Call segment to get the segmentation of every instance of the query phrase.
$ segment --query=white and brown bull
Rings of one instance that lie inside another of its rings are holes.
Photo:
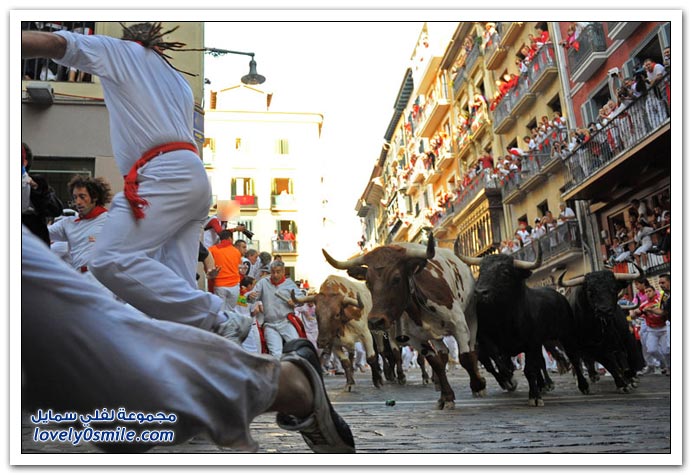
[[[346,261],[338,261],[323,250],[326,259],[333,267],[347,271],[350,276],[365,282],[372,295],[373,307],[368,317],[373,328],[381,327],[387,329],[402,319],[404,313],[411,322],[407,331],[411,343],[426,358],[438,379],[441,391],[437,406],[441,409],[454,407],[455,395],[446,377],[447,349],[441,339],[448,334],[455,337],[459,345],[459,360],[470,376],[470,384],[474,397],[485,393],[485,379],[480,376],[475,348],[477,326],[475,307],[471,301],[474,294],[474,280],[469,268],[455,256],[451,250],[435,247],[434,238],[430,234],[427,246],[413,243],[396,243],[376,248],[369,252]]]
[[[317,341],[318,347],[328,352],[333,352],[339,359],[343,367],[346,379],[345,391],[351,391],[355,383],[353,376],[352,356],[355,350],[355,342],[360,341],[366,350],[366,359],[371,369],[373,384],[377,387],[381,387],[383,383],[377,355],[374,349],[372,336],[368,327],[367,316],[372,307],[372,301],[370,293],[364,284],[353,281],[343,276],[329,275],[322,284],[318,294],[305,297],[298,297],[292,292],[291,298],[297,303],[314,302],[319,331]]]

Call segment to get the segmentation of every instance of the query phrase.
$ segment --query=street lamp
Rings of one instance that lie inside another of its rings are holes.
[[[254,53],[236,51],[214,48],[205,48],[205,52],[215,57],[222,56],[226,54],[236,54],[250,56],[251,60],[249,64],[250,68],[249,73],[241,78],[241,83],[248,85],[255,85],[264,83],[266,79],[265,77],[257,73],[256,64],[254,57]]]

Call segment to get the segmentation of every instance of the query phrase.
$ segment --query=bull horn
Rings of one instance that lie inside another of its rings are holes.
[[[644,275],[644,271],[635,263],[634,265],[637,270],[637,273],[613,273],[616,280],[629,281],[635,280],[639,278]]]
[[[584,276],[579,277],[567,280],[568,281],[563,281],[563,279],[567,271],[563,271],[559,278],[558,279],[558,286],[563,287],[573,287],[578,286],[583,284],[584,280]]]
[[[352,305],[358,307],[359,309],[363,309],[364,305],[360,297],[359,293],[357,293],[357,298],[355,299],[351,297],[345,296],[342,303],[343,306]]]
[[[539,242],[537,247],[536,258],[533,262],[525,261],[517,259],[514,259],[514,267],[527,270],[532,270],[536,269],[541,266],[542,260],[542,249]],[[536,246],[531,245],[536,250]]]
[[[461,253],[460,244],[460,236],[457,236],[454,245],[454,254],[463,262],[468,265],[481,265],[482,258],[466,256]]]
[[[315,295],[306,296],[304,297],[300,297],[296,296],[294,289],[291,289],[291,300],[292,300],[297,303],[302,304],[315,301]]]
[[[427,255],[426,254],[427,259],[433,259],[435,255],[435,239],[433,234],[431,230],[428,234],[428,239],[426,251]]]
[[[364,265],[364,256],[366,255],[361,255],[349,260],[345,261],[339,261],[330,256],[325,249],[322,249],[323,254],[330,265],[335,268],[342,270],[346,270],[350,268],[359,266]]]
[[[635,303],[636,304],[624,305],[619,304],[620,308],[624,310],[633,310],[639,308],[639,306]]]

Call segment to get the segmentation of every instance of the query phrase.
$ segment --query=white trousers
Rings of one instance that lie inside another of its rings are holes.
[[[222,309],[225,311],[231,311],[235,310],[240,294],[240,288],[239,284],[232,287],[214,287],[214,294],[220,297],[223,301]]]
[[[658,328],[653,328],[649,327],[646,332],[645,345],[649,355],[659,360],[665,368],[670,368],[670,348],[668,342],[668,333],[666,327]]]
[[[276,359],[243,351],[241,347],[213,333],[189,326],[150,318],[114,299],[51,253],[44,243],[22,226],[21,320],[23,395],[30,406],[88,414],[96,408],[120,409],[155,413],[159,411],[176,414],[175,443],[182,443],[198,434],[208,433],[217,445],[256,451],[257,445],[250,436],[249,425],[254,418],[268,409],[276,397],[280,365]]]
[[[249,352],[256,353],[262,353],[262,348],[260,335],[257,321],[255,317],[253,317],[253,322],[247,337],[242,344],[243,349]]]
[[[298,332],[292,324],[287,319],[277,322],[265,323],[263,327],[265,341],[269,354],[277,358],[281,356],[283,348],[283,341],[287,342],[299,338]]]
[[[109,210],[108,218],[94,247],[90,269],[97,278],[116,295],[153,318],[183,323],[208,330],[223,320],[218,315],[223,304],[220,298],[197,288],[195,275],[201,226],[206,219],[211,198],[211,191],[205,169],[199,157],[188,151],[176,151],[158,156],[139,170],[139,195],[150,203],[142,220],[136,220],[123,192],[116,195]]]
[[[648,366],[654,367],[659,366],[660,362],[657,358],[649,353],[646,343],[649,328],[643,320],[640,325],[640,341],[642,350],[642,354],[646,364]]]

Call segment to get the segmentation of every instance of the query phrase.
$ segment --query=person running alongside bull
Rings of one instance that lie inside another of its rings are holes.
[[[302,295],[302,291],[298,287],[293,280],[285,277],[285,262],[274,260],[270,265],[270,279],[262,279],[258,282],[253,291],[248,296],[257,300],[260,304],[259,308],[261,313],[258,314],[258,322],[263,331],[264,339],[268,352],[275,357],[280,357],[284,343],[299,338],[301,332],[304,339],[306,335],[300,321],[294,314],[295,303],[291,299],[291,290],[298,295]]]
[[[662,374],[668,374],[670,369],[670,347],[667,338],[667,332],[665,315],[661,308],[661,302],[659,296],[653,286],[647,285],[645,289],[648,301],[635,310],[635,314],[643,316],[646,321],[647,329],[645,338],[643,343],[646,347],[648,354],[654,357],[660,361],[662,366],[661,370]]]

